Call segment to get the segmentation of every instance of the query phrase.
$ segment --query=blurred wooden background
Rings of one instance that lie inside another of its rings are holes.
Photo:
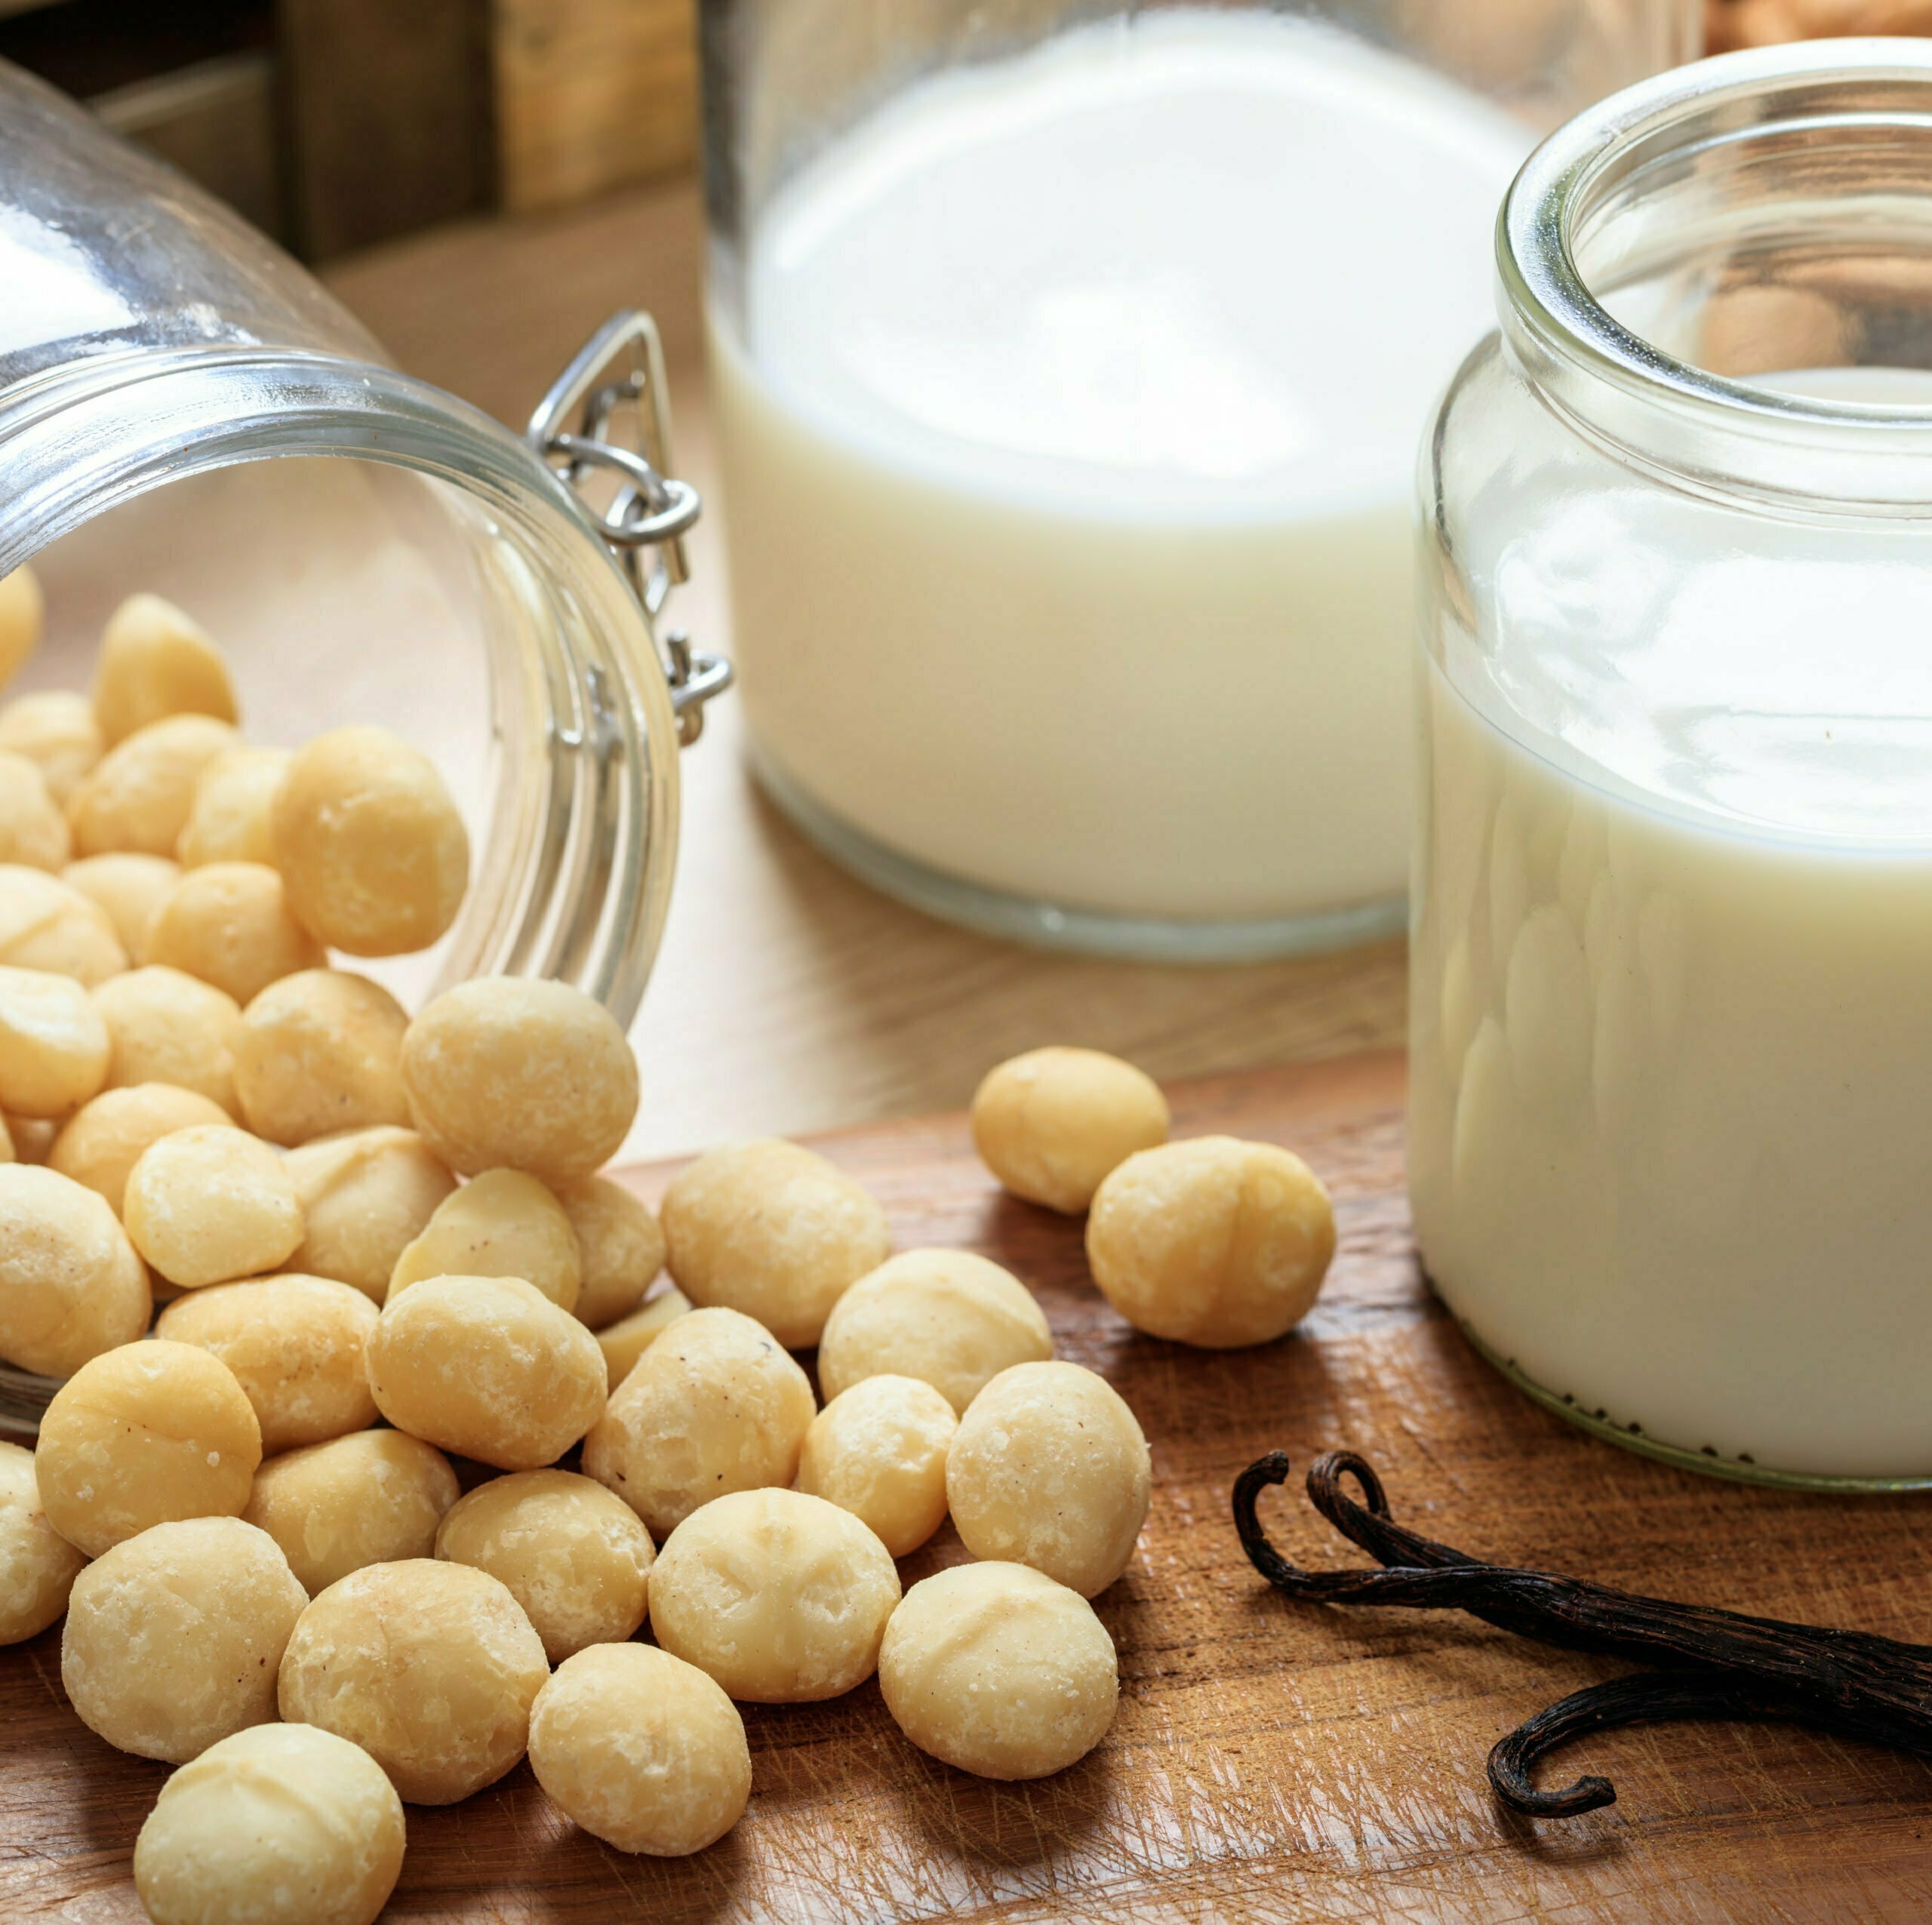
[[[695,0],[0,0],[0,54],[48,78],[220,193],[306,259],[324,260],[468,213],[493,209],[519,213],[566,207],[622,186],[687,171],[693,162],[697,123]],[[1932,33],[1932,0],[1706,0],[1713,51],[1801,37],[1866,32]]]

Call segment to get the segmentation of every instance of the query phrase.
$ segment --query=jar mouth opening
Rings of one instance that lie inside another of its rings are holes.
[[[1932,510],[1932,42],[1870,39],[1806,42],[1727,54],[1691,64],[1614,94],[1552,134],[1524,165],[1505,199],[1496,237],[1503,336],[1533,383],[1559,410],[1643,463],[1694,486],[1866,511]]]

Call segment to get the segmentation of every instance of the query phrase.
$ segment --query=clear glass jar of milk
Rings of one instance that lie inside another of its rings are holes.
[[[1932,1484],[1932,42],[1838,41],[1726,57],[1635,88],[1576,120],[1539,151],[1512,189],[1498,235],[1503,328],[1466,362],[1439,416],[1427,465],[1419,863],[1413,932],[1411,1185],[1420,1244],[1437,1287],[1478,1342],[1545,1402],[1637,1447],[1730,1475],[1815,1484]]]
[[[1094,0],[707,0],[703,9],[712,354],[738,666],[757,767],[770,792],[823,846],[873,881],[937,913],[1029,940],[1176,959],[1255,955],[1335,943],[1398,928],[1408,860],[1414,454],[1429,404],[1491,316],[1487,238],[1502,192],[1539,133],[1583,101],[1686,56],[1699,11],[1691,0],[1335,0],[1296,6],[1094,5]]]

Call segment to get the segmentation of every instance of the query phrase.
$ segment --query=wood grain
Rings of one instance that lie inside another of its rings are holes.
[[[953,1115],[841,1133],[824,1146],[886,1202],[900,1243],[969,1245],[1014,1267],[1040,1293],[1063,1353],[1106,1373],[1141,1416],[1155,1452],[1155,1505],[1134,1565],[1098,1604],[1121,1651],[1125,1696],[1113,1733],[1081,1765],[1035,1785],[994,1786],[941,1767],[903,1741],[872,1685],[827,1705],[748,1708],[755,1787],[746,1820],[711,1852],[678,1862],[624,1858],[580,1834],[549,1806],[523,1767],[460,1809],[410,1811],[411,1852],[389,1917],[503,1921],[1045,1920],[1612,1921],[1921,1920],[1932,1908],[1927,1767],[1876,1750],[1768,1727],[1697,1727],[1617,1734],[1572,1754],[1618,1783],[1619,1804],[1567,1825],[1517,1820],[1491,1804],[1482,1773],[1487,1746],[1531,1711],[1616,1667],[1518,1643],[1470,1620],[1300,1608],[1269,1593],[1243,1560],[1227,1517],[1229,1482],[1262,1450],[1352,1445],[1373,1457],[1405,1517],[1475,1551],[1684,1598],[1921,1639],[1932,1635],[1932,1539],[1913,1499],[1838,1499],[1761,1492],[1672,1471],[1589,1440],[1527,1403],[1475,1358],[1420,1281],[1401,1188],[1400,1059],[1387,1054],[1195,1084],[1175,1093],[1180,1130],[1228,1130],[1295,1145],[1331,1185],[1342,1232],[1341,1253],[1316,1312],[1289,1339],[1245,1353],[1198,1353],[1136,1336],[1086,1282],[1078,1225],[1002,1198],[971,1156],[962,1119]],[[100,1925],[140,1917],[125,1871],[134,1835],[165,1773],[94,1740],[64,1705],[54,1632],[0,1655],[0,1917]],[[1284,1546],[1306,1562],[1355,1556],[1285,1496],[1269,1512]],[[961,1554],[949,1532],[902,1567],[908,1581]],[[654,1195],[669,1170],[638,1173]]]

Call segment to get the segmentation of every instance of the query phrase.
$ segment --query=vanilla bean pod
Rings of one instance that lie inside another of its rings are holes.
[[[1492,1565],[1395,1524],[1374,1468],[1351,1453],[1327,1453],[1315,1461],[1306,1478],[1310,1501],[1338,1532],[1378,1560],[1380,1570],[1305,1572],[1282,1558],[1260,1525],[1256,1510],[1261,1490],[1287,1480],[1290,1460],[1275,1452],[1252,1464],[1235,1481],[1232,1510],[1243,1548],[1260,1573],[1285,1594],[1308,1601],[1460,1610],[1536,1641],[1669,1668],[1674,1675],[1623,1679],[1574,1694],[1522,1726],[1491,1752],[1491,1781],[1506,1803],[1534,1816],[1568,1816],[1611,1802],[1615,1791],[1603,1779],[1586,1778],[1560,1793],[1537,1793],[1529,1777],[1537,1760],[1575,1737],[1630,1724],[1675,1718],[1736,1717],[1793,1721],[1918,1753],[1932,1753],[1932,1647],[1670,1602],[1542,1572]],[[1361,1490],[1360,1502],[1344,1487],[1351,1481]]]

